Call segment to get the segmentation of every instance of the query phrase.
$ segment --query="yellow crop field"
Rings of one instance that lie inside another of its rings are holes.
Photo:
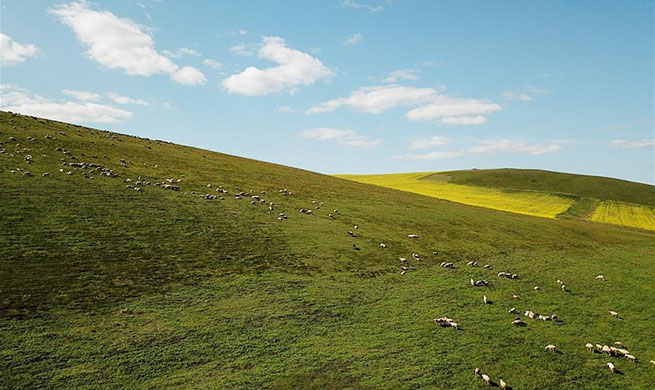
[[[602,201],[596,208],[591,218],[592,221],[621,225],[651,230],[655,230],[655,208],[647,206],[641,205],[630,204],[612,201]]]
[[[448,183],[445,177],[443,181],[431,180],[419,180],[431,173],[409,173],[407,174],[366,175],[338,175],[338,177],[363,183],[373,184],[386,187],[415,193],[460,203],[499,210],[548,218],[554,218],[559,214],[565,211],[574,203],[574,199],[551,194],[535,192],[504,191],[500,189],[462,185]]]

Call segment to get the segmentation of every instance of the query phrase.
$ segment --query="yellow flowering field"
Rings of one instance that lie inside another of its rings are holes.
[[[445,177],[443,181],[427,180],[419,180],[432,173],[404,173],[402,174],[367,175],[337,175],[338,177],[363,183],[373,184],[386,187],[415,193],[460,203],[511,212],[549,218],[554,218],[559,214],[567,210],[576,200],[571,198],[545,193],[522,191],[508,191],[492,188],[452,184],[447,182]]]
[[[591,218],[592,221],[621,225],[651,230],[655,230],[655,208],[647,206],[610,201],[602,201],[596,208]]]

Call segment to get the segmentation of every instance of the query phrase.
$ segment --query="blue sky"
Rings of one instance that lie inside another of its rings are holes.
[[[386,0],[282,1],[174,1],[168,0],[63,2],[3,0],[1,14],[2,51],[0,108],[21,112],[313,170],[325,173],[376,173],[505,167],[534,168],[608,176],[655,183],[654,104],[654,10],[652,1],[390,1]]]

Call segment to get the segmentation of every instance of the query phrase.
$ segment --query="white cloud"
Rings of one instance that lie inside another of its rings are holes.
[[[486,140],[478,141],[476,145],[458,150],[452,151],[436,151],[420,154],[412,153],[392,156],[392,158],[401,159],[416,160],[451,159],[469,155],[492,154],[511,154],[538,155],[559,152],[563,146],[556,144],[527,144],[522,141],[503,139],[497,140]],[[412,148],[410,144],[410,149],[420,149],[422,144],[417,139],[417,147]],[[437,141],[434,146],[440,146]]]
[[[0,33],[0,63],[4,66],[17,64],[25,61],[27,57],[33,57],[39,54],[39,48],[32,44],[21,44],[15,41],[10,37],[4,34]]]
[[[486,119],[485,115],[503,109],[500,105],[485,100],[456,98],[440,94],[436,88],[424,88],[406,87],[401,85],[392,84],[383,86],[363,87],[353,92],[347,97],[343,97],[327,101],[311,107],[306,111],[307,114],[322,113],[332,111],[342,106],[348,106],[357,111],[374,114],[378,114],[395,107],[418,106],[405,113],[406,118],[413,121],[432,121],[439,120],[445,124],[467,125],[484,123]]]
[[[557,152],[562,149],[561,145],[555,144],[527,144],[522,141],[518,141],[506,139],[501,139],[497,140],[487,140],[479,141],[477,145],[469,148],[468,152],[475,154],[496,154],[500,153],[509,154],[518,154],[537,155]]]
[[[201,54],[195,50],[193,49],[183,47],[173,52],[173,51],[166,50],[162,50],[162,54],[170,58],[180,58],[184,56],[185,55],[197,57],[201,56]]]
[[[255,55],[257,51],[255,46],[243,43],[236,45],[229,48],[229,51],[235,54],[246,56],[248,56]]]
[[[420,138],[415,140],[409,145],[408,149],[412,150],[428,148],[438,146],[442,146],[447,144],[451,141],[449,138],[441,136],[433,136],[426,138]]]
[[[414,69],[399,69],[401,70],[392,71],[388,75],[383,81],[390,83],[395,83],[399,80],[419,80],[418,74],[417,76],[418,71]]]
[[[650,147],[655,146],[655,139],[646,139],[642,140],[633,141],[623,140],[615,140],[610,143],[610,145],[615,147],[631,149],[635,148]]]
[[[62,94],[72,97],[77,100],[84,101],[89,101],[96,102],[101,99],[101,95],[93,92],[75,90],[63,89]]]
[[[439,95],[434,101],[429,104],[408,111],[405,115],[406,118],[413,121],[425,121],[441,119],[443,123],[450,124],[479,124],[484,122],[486,118],[480,115],[491,113],[502,109],[501,105],[483,100],[475,99],[464,99],[454,98],[443,95]],[[457,120],[453,117],[459,117]],[[475,115],[475,117],[470,116]]]
[[[108,98],[116,103],[121,104],[131,104],[145,106],[150,106],[150,104],[146,101],[139,99],[135,99],[125,96],[120,95],[114,92],[108,92],[107,95]]]
[[[237,30],[229,30],[224,33],[224,35],[231,36],[243,36],[248,34],[248,31],[244,29],[239,29]]]
[[[382,140],[372,140],[365,136],[359,135],[355,131],[347,129],[323,128],[316,128],[314,129],[306,130],[301,133],[301,138],[314,139],[320,141],[332,141],[345,146],[356,147],[371,148],[376,146],[382,142]]]
[[[449,117],[445,117],[441,119],[442,123],[446,124],[461,125],[477,125],[485,123],[487,119],[485,116],[479,115],[473,116],[463,116]]]
[[[171,76],[172,80],[179,84],[186,85],[204,85],[207,80],[203,73],[196,68],[189,66],[185,66],[175,71]]]
[[[140,26],[131,20],[117,17],[108,10],[96,11],[89,8],[87,2],[73,2],[55,7],[49,11],[59,17],[62,22],[72,28],[78,38],[87,49],[86,54],[89,58],[111,69],[122,69],[126,74],[131,75],[149,76],[157,74],[165,74],[170,76],[172,80],[180,84],[191,85],[204,84],[204,77],[200,71],[194,68],[188,67],[181,68],[169,59],[155,50],[153,38]]]
[[[435,152],[431,152],[423,154],[409,154],[392,156],[392,158],[398,159],[417,160],[424,160],[447,159],[451,159],[459,157],[463,155],[464,153],[460,151],[446,151],[442,152],[438,151],[433,151]]]
[[[114,123],[123,121],[133,117],[133,113],[107,105],[88,102],[72,101],[68,101],[54,102],[33,93],[28,90],[12,85],[2,85],[0,88],[0,107],[2,110],[9,111],[67,122],[77,123],[81,122],[86,123]]]
[[[532,85],[526,85],[523,89],[519,91],[513,90],[507,90],[503,91],[501,95],[503,99],[508,101],[515,100],[528,101],[532,101],[536,95],[545,95],[553,93],[548,90],[539,89]]]
[[[360,33],[356,33],[341,43],[345,46],[352,46],[350,47],[357,45],[362,39],[363,38],[361,34]]]
[[[399,85],[387,85],[383,86],[364,87],[352,92],[350,96],[339,98],[322,103],[312,107],[307,110],[308,114],[328,112],[336,109],[344,105],[349,106],[357,111],[374,114],[379,114],[391,108],[398,106],[409,106],[427,102],[437,97],[437,91],[432,88],[420,88],[406,87]]]
[[[348,0],[342,0],[341,3],[342,6],[347,8],[356,9],[365,9],[372,12],[380,12],[384,10],[384,7],[380,6],[376,6],[369,4],[359,3],[354,1]]]
[[[288,47],[282,37],[264,37],[257,53],[259,58],[274,62],[278,66],[262,69],[252,66],[248,67],[240,73],[234,74],[223,80],[222,84],[229,92],[252,96],[257,96],[280,92],[287,90],[293,93],[300,85],[309,85],[321,80],[328,80],[335,74],[319,60],[306,53]]]
[[[222,68],[222,64],[218,61],[211,59],[205,59],[201,62],[205,65],[215,70],[219,70]]]

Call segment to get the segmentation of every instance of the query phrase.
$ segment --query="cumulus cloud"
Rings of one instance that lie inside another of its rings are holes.
[[[177,83],[185,85],[200,85],[205,83],[206,79],[198,69],[190,67],[180,67],[155,49],[154,40],[143,27],[129,19],[117,17],[108,10],[97,11],[90,9],[86,2],[70,2],[72,3],[56,6],[49,11],[58,17],[63,23],[72,28],[77,37],[86,48],[87,57],[111,69],[122,69],[126,74],[131,75],[149,76],[157,74],[165,74]]]
[[[374,114],[378,114],[395,107],[419,106],[412,109],[405,114],[405,118],[414,121],[439,121],[444,124],[461,125],[483,124],[486,120],[485,115],[503,109],[499,104],[479,99],[462,99],[440,94],[436,88],[416,88],[393,84],[381,86],[363,87],[353,92],[347,97],[343,97],[327,101],[311,107],[305,112],[309,114],[322,113],[332,111],[342,106],[348,106],[357,111]]]
[[[163,50],[162,53],[168,57],[173,58],[180,58],[186,55],[189,56],[199,57],[201,54],[195,50],[193,49],[182,47],[184,48],[179,48],[178,50],[174,51]]]
[[[120,95],[114,92],[108,92],[107,95],[108,98],[116,103],[121,104],[129,104],[145,106],[150,106],[150,104],[146,101],[139,99],[135,99],[125,96]]]
[[[0,107],[2,110],[9,111],[67,122],[77,123],[81,122],[86,123],[114,123],[123,121],[133,117],[133,113],[107,105],[89,102],[77,101],[52,101],[35,94],[28,90],[12,85],[0,85]]]
[[[62,94],[72,97],[77,100],[84,101],[89,101],[96,102],[101,99],[101,95],[96,93],[85,91],[74,90],[66,89],[62,89]]]
[[[610,143],[611,146],[622,148],[632,149],[636,148],[649,147],[655,146],[655,139],[646,139],[642,140],[633,141],[623,140],[615,140]]]
[[[211,59],[205,59],[201,62],[205,65],[215,70],[220,70],[222,67],[222,63],[221,63],[218,61]]]
[[[451,141],[449,138],[441,136],[433,136],[426,138],[420,138],[415,140],[409,145],[408,149],[412,150],[428,148],[438,146],[442,146],[447,144]]]
[[[282,37],[264,37],[260,46],[257,51],[257,56],[262,59],[269,60],[278,65],[262,69],[252,66],[248,67],[240,73],[234,74],[223,80],[222,84],[229,92],[252,96],[258,96],[281,92],[287,90],[293,93],[302,85],[309,85],[321,80],[328,80],[333,76],[334,72],[328,68],[319,60],[306,53],[288,47]]]
[[[29,57],[33,57],[39,54],[39,50],[38,47],[32,44],[20,44],[7,35],[0,33],[0,63],[4,66],[17,64],[25,61]]]
[[[390,83],[395,83],[400,80],[418,80],[419,78],[417,70],[413,69],[402,69],[390,72],[387,77],[382,81]]]
[[[363,38],[361,34],[360,33],[356,33],[341,43],[345,46],[352,46],[350,47],[357,45],[362,39]]]
[[[380,139],[374,140],[362,135],[357,134],[355,131],[348,129],[322,128],[315,128],[313,129],[306,130],[301,133],[301,138],[314,139],[320,141],[331,141],[343,145],[353,147],[371,148],[376,146],[382,142]]]
[[[562,146],[557,144],[541,144],[543,143],[529,144],[519,140],[500,139],[496,140],[484,140],[478,141],[474,146],[453,151],[436,151],[425,153],[410,153],[391,157],[398,159],[419,160],[446,159],[451,159],[469,155],[492,154],[511,154],[534,155],[539,155],[558,152],[562,149]],[[419,149],[423,147],[412,147],[413,143],[408,149]],[[421,141],[417,139],[417,145],[424,145]],[[438,140],[434,146],[439,146]]]

